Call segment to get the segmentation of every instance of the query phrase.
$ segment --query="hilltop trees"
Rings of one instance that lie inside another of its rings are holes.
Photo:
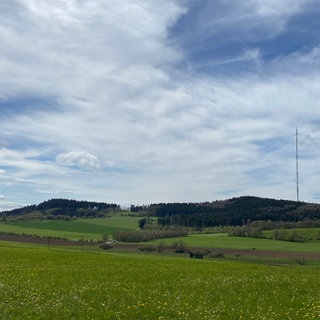
[[[171,226],[175,225],[189,227],[203,228],[230,225],[228,226],[244,225],[252,221],[262,220],[295,222],[305,220],[313,220],[320,219],[320,205],[316,204],[308,204],[301,202],[253,197],[246,196],[223,201],[197,203],[164,203],[151,205],[148,209],[149,215],[158,217],[158,223],[163,226]]]
[[[81,201],[62,199],[51,199],[43,202],[38,205],[33,205],[9,211],[3,212],[1,216],[5,215],[8,217],[13,217],[21,219],[62,219],[67,220],[72,218],[83,217],[99,217],[103,216],[111,211],[120,210],[120,206],[116,204],[111,203],[93,202],[85,201]]]

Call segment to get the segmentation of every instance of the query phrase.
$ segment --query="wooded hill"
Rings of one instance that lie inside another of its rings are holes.
[[[120,206],[117,204],[97,202],[81,201],[62,199],[53,199],[43,202],[38,205],[32,205],[21,208],[3,212],[1,213],[2,217],[11,217],[32,218],[55,219],[66,219],[76,217],[100,217],[105,215],[112,210],[120,210]]]
[[[130,210],[143,216],[148,217],[157,217],[158,224],[165,227],[174,226],[204,228],[204,227],[227,226],[240,226],[255,221],[281,221],[285,222],[312,221],[320,220],[320,204],[316,204],[284,200],[279,200],[247,196],[220,201],[196,203],[163,203],[139,206],[131,206]],[[107,215],[112,211],[121,210],[118,204],[60,199],[52,199],[38,204],[0,213],[3,219],[9,218],[22,219],[63,219],[67,220],[72,218],[89,217],[102,217]],[[144,218],[144,222],[147,223],[148,219]]]
[[[197,203],[169,203],[153,204],[148,207],[148,211],[149,215],[158,217],[158,224],[165,226],[170,226],[174,225],[188,227],[197,227],[201,228],[205,227],[224,226],[228,225],[230,226],[243,225],[249,222],[261,220],[282,221],[288,221],[295,222],[303,220],[315,220],[320,219],[320,205],[308,203],[285,200],[279,200],[247,196],[233,198],[228,200],[220,201]]]

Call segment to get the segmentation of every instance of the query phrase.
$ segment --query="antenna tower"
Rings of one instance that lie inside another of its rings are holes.
[[[297,198],[297,202],[299,202],[299,165],[298,167],[299,162],[298,147],[298,128],[296,128],[296,188]]]

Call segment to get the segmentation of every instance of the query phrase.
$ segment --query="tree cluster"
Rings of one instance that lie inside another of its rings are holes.
[[[249,237],[258,238],[262,238],[263,236],[263,232],[261,228],[259,228],[251,227],[246,225],[244,226],[236,226],[232,227],[228,233],[230,236]]]
[[[273,233],[273,239],[276,240],[288,241],[295,242],[305,242],[307,239],[304,235],[295,230],[274,230]]]
[[[296,242],[303,242],[309,239],[303,234],[295,229],[314,228],[320,228],[320,221],[303,220],[305,221],[292,222],[274,221],[255,221],[242,226],[230,226],[229,228],[228,235],[233,236],[245,237],[262,238],[271,238],[275,240],[289,241]],[[273,230],[271,237],[263,233],[264,230]],[[314,240],[320,240],[320,230],[318,234]]]
[[[159,239],[177,237],[187,236],[188,234],[187,230],[182,228],[180,229],[160,229],[158,230],[154,229],[130,231],[117,231],[113,233],[113,239],[117,241],[124,242],[144,242]]]
[[[130,208],[130,212],[142,212],[147,211],[148,207],[147,205],[140,205],[142,206],[135,205],[131,205]]]

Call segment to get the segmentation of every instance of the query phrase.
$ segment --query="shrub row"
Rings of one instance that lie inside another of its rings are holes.
[[[148,230],[126,231],[118,231],[113,234],[113,239],[117,241],[126,242],[144,242],[152,240],[159,239],[176,237],[187,236],[189,232],[185,229],[162,229],[156,230],[152,229],[154,230]]]

